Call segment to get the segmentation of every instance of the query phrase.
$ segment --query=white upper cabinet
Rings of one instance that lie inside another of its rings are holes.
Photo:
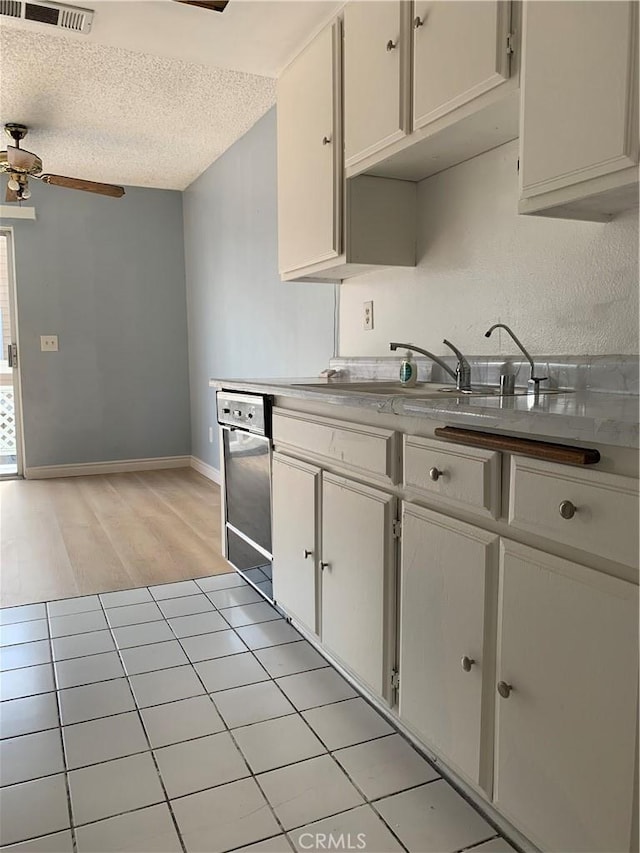
[[[386,0],[382,2],[360,2],[353,0],[345,6],[345,81],[346,173],[349,179],[361,173],[417,181],[512,139],[518,136],[518,67],[519,3],[506,0],[470,0],[466,2],[438,0]]]
[[[356,0],[347,4],[344,13],[344,69],[345,101],[348,105],[345,115],[345,162],[348,167],[373,154],[405,135],[408,129],[409,112],[408,65],[410,50],[407,15],[403,15],[403,7],[408,4],[399,0],[381,0],[375,3],[368,0]],[[375,93],[375,108],[372,109],[371,92]]]
[[[416,186],[408,181],[362,176],[345,186],[342,116],[342,20],[338,19],[320,33],[285,70],[278,82],[277,100],[278,130],[278,234],[280,275],[283,280],[340,281],[355,275],[388,266],[416,266]]]
[[[510,4],[499,0],[470,0],[466,2],[443,2],[436,0],[425,2],[415,2],[413,57],[413,128],[419,129],[506,82],[510,74],[510,58],[507,41],[510,30]]]
[[[532,1],[525,4],[524,17],[520,176],[520,212],[579,219],[602,219],[637,204],[638,122],[637,102],[638,48],[638,3],[625,0],[574,0],[559,2]]]
[[[291,64],[279,78],[277,95],[279,264],[281,272],[286,272],[338,257],[341,251],[342,155],[342,137],[340,123],[340,23],[336,22],[321,32]]]
[[[634,769],[637,756],[638,638],[638,586],[512,542],[503,540],[499,584],[498,649],[496,684],[496,756],[494,798],[497,808],[541,850],[609,853],[632,850],[633,815],[637,807],[637,789],[634,796]]]
[[[317,541],[317,505],[319,494],[320,470],[303,462],[275,453],[273,457],[272,472],[273,579],[274,597],[278,605],[312,632],[317,634],[316,601],[316,578],[319,555]]]

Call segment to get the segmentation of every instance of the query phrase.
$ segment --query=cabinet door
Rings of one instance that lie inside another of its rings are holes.
[[[420,737],[470,781],[490,792],[492,756],[492,714],[495,650],[494,629],[497,567],[497,537],[480,529],[406,503],[403,508],[402,531],[400,638],[400,687],[399,710],[401,718]]]
[[[525,3],[520,168],[521,197],[525,198],[569,186],[632,166],[637,162],[638,131],[637,116],[633,117],[633,105],[637,97],[633,84],[638,72],[633,55],[637,52],[637,3],[615,1],[541,2]]]
[[[376,693],[387,698],[390,694],[392,660],[393,565],[394,545],[392,529],[396,503],[395,498],[382,492],[333,475],[323,474],[322,491],[322,641],[346,666]]]
[[[501,545],[497,681],[513,687],[507,699],[496,693],[496,760],[494,798],[497,806],[539,849],[561,851],[629,851],[634,807],[634,764],[637,753],[636,737],[638,676],[638,591],[635,585],[505,540]]]
[[[272,474],[273,579],[274,599],[285,611],[315,633],[317,629],[316,618],[316,569],[318,557],[316,528],[317,522],[317,499],[320,476],[320,469],[276,453],[273,457]]]
[[[353,0],[344,9],[344,51],[345,151],[346,165],[350,166],[375,153],[406,134],[408,113],[408,74],[402,73],[409,54],[407,0],[382,0],[373,4],[368,0]]]
[[[413,69],[413,129],[421,128],[501,84],[509,78],[509,55],[507,51],[510,17],[510,4],[501,0],[467,0],[463,2],[449,2],[417,0],[415,4]]]
[[[340,116],[340,22],[335,22],[320,33],[284,72],[278,82],[277,107],[279,264],[281,273],[293,270],[339,256],[341,249],[342,139]]]

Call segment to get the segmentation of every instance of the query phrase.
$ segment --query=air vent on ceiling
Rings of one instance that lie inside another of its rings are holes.
[[[90,31],[94,12],[88,9],[67,5],[46,0],[38,0],[34,3],[29,0],[0,0],[0,15],[7,16],[49,25],[64,29],[86,34]]]

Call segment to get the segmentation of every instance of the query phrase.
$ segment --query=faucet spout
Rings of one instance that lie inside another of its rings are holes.
[[[425,356],[437,364],[449,375],[457,382],[457,378],[456,374],[442,359],[430,352],[422,348],[410,343],[391,342],[389,346],[391,351],[394,351],[400,348],[415,351]]]
[[[535,375],[535,366],[532,358],[522,343],[510,327],[503,323],[496,323],[489,328],[485,335],[488,339],[496,328],[502,328],[507,332],[524,355],[530,365],[530,382],[534,383],[537,392],[539,386],[539,382],[544,381],[549,377]]]

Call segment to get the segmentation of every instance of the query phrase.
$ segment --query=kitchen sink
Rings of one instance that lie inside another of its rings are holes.
[[[361,381],[349,381],[329,380],[323,383],[297,383],[296,387],[328,393],[371,393],[389,396],[394,395],[421,398],[434,398],[484,396],[500,396],[500,390],[494,386],[473,386],[473,390],[469,392],[460,391],[453,386],[444,386],[440,383],[424,382],[411,387],[404,386],[397,382],[379,380]],[[567,393],[566,389],[541,389],[539,394],[550,394]],[[512,396],[523,396],[528,394],[527,388],[516,388]]]

